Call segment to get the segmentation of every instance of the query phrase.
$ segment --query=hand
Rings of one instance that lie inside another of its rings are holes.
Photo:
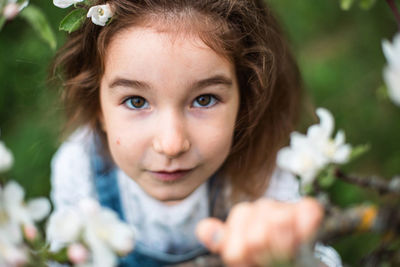
[[[238,204],[233,207],[225,223],[215,218],[206,218],[197,225],[196,233],[199,239],[211,252],[220,254],[225,264],[229,266],[265,266],[273,261],[291,259],[295,254],[297,249],[301,243],[309,240],[318,228],[323,216],[323,210],[318,202],[310,198],[305,198],[297,203],[293,204],[274,201],[266,199],[261,199],[255,202],[247,202]]]

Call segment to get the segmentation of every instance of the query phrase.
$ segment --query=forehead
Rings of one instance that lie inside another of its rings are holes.
[[[199,35],[188,32],[171,32],[161,31],[154,27],[137,26],[133,26],[122,31],[115,35],[108,47],[106,51],[105,64],[105,76],[114,75],[119,75],[134,76],[141,79],[153,80],[165,78],[178,77],[193,79],[203,76],[211,75],[220,72],[219,74],[232,75],[235,69],[228,59],[218,54],[203,42]]]

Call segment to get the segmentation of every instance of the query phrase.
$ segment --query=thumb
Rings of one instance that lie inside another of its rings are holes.
[[[217,254],[221,250],[224,231],[225,226],[223,222],[215,218],[208,218],[201,221],[198,224],[196,228],[196,234],[199,240],[212,252]]]

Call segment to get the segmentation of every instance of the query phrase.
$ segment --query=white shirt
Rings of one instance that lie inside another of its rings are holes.
[[[126,175],[123,171],[119,170],[117,176],[123,210],[128,224],[132,225],[136,230],[136,239],[150,248],[165,252],[181,247],[180,244],[185,244],[186,251],[199,245],[194,233],[197,223],[208,216],[208,195],[206,183],[200,186],[190,195],[178,204],[172,205],[167,205],[147,195],[135,181]],[[68,140],[63,143],[54,156],[52,162],[52,172],[51,179],[52,185],[51,196],[55,209],[60,209],[74,205],[84,198],[97,198],[89,156],[92,133],[86,128],[82,128],[74,133]],[[277,169],[273,175],[264,196],[278,201],[293,202],[298,201],[301,197],[299,193],[299,183],[292,174]],[[341,266],[340,256],[331,248],[319,245],[316,249],[316,256],[329,266]]]

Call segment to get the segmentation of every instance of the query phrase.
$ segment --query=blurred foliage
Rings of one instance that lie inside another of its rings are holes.
[[[391,103],[383,92],[382,70],[385,63],[381,46],[382,39],[391,39],[396,31],[396,22],[385,1],[379,1],[367,11],[359,8],[353,8],[345,12],[341,10],[340,1],[319,0],[299,1],[269,0],[283,24],[283,29],[287,33],[289,41],[298,60],[307,93],[303,129],[312,122],[314,107],[326,107],[334,114],[338,129],[345,129],[347,142],[355,145],[370,144],[370,151],[345,168],[348,172],[363,175],[374,174],[389,178],[400,173],[400,143],[397,138],[400,132],[400,125],[397,123],[400,117],[400,109]],[[358,267],[360,258],[377,246],[378,239],[375,234],[366,233],[341,239],[334,245],[346,263]],[[343,207],[365,201],[378,202],[378,196],[374,193],[337,180],[330,192],[333,202]]]
[[[58,139],[60,124],[59,106],[57,102],[57,91],[51,88],[47,88],[46,83],[49,63],[55,52],[50,49],[48,45],[26,22],[22,15],[6,23],[0,34],[0,120],[1,138],[14,153],[15,164],[10,173],[5,175],[20,182],[27,190],[28,196],[49,195],[49,178],[50,174],[49,165],[52,155],[59,144]],[[30,2],[40,8],[46,15],[57,37],[59,45],[63,43],[64,34],[59,34],[54,25],[58,25],[62,13],[46,0],[36,1],[34,0]]]
[[[382,39],[392,39],[396,30],[396,23],[385,1],[377,1],[368,11],[358,8],[352,8],[347,11],[340,9],[345,1],[331,0],[312,0],[304,1],[282,0],[268,0],[275,11],[289,40],[302,72],[305,88],[308,94],[305,100],[303,125],[301,129],[315,121],[314,107],[325,107],[334,113],[338,129],[345,129],[347,141],[355,145],[370,144],[370,151],[345,168],[349,172],[363,175],[374,174],[389,178],[400,173],[400,143],[397,139],[400,133],[400,109],[392,104],[383,93],[382,69],[385,63],[381,47]],[[46,81],[49,64],[55,52],[50,49],[25,22],[19,15],[14,21],[7,22],[0,34],[0,120],[1,138],[13,152],[16,160],[15,166],[6,176],[16,180],[26,188],[29,197],[49,194],[50,159],[60,143],[60,130],[63,122],[62,107],[58,101],[59,92],[54,88],[47,88]],[[377,239],[372,235],[365,234],[361,236],[341,239],[335,246],[346,262],[356,266],[361,256],[373,248]],[[362,189],[336,181],[331,192],[333,200],[342,206],[346,206],[366,200],[377,201],[377,196]],[[63,42],[66,33],[57,31],[58,25],[68,11],[57,8],[48,0],[32,0],[31,2],[43,10],[56,34],[58,48]],[[358,3],[374,1],[349,1]]]

